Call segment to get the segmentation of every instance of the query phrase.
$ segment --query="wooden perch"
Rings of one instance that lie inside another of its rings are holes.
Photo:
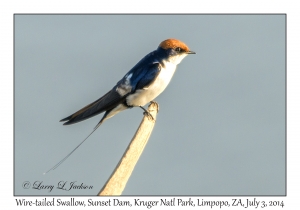
[[[159,105],[155,102],[151,102],[148,108],[148,112],[152,115],[153,119],[146,114],[144,116],[141,122],[139,127],[136,132],[127,148],[121,159],[108,180],[99,193],[98,196],[107,195],[121,195],[132,172],[135,166],[147,143],[155,124],[156,116],[158,111]]]

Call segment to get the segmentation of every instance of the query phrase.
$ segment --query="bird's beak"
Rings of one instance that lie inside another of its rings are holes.
[[[196,52],[192,51],[188,51],[187,54],[196,54]]]

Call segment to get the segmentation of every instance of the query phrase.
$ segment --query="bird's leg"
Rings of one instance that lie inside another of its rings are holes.
[[[152,116],[150,112],[147,111],[144,107],[140,106],[139,107],[144,110],[144,113],[142,114],[145,114],[149,117],[147,118],[151,118],[154,122],[155,120],[153,116]]]

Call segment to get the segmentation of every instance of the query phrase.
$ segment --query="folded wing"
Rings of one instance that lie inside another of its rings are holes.
[[[88,105],[84,107],[78,111],[67,117],[59,121],[68,121],[64,123],[64,125],[68,125],[76,123],[85,120],[101,113],[105,111],[109,110],[113,108],[124,101],[126,97],[122,96],[113,89],[99,99]]]

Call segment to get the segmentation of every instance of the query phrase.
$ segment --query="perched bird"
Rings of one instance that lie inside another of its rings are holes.
[[[190,50],[187,45],[180,41],[175,39],[167,39],[160,43],[157,49],[147,55],[141,60],[106,94],[97,100],[69,116],[60,121],[66,121],[63,125],[70,125],[85,120],[101,113],[106,112],[102,118],[91,133],[66,157],[51,169],[55,169],[59,165],[81,145],[103,122],[121,111],[134,107],[140,107],[147,113],[143,106],[156,98],[161,93],[162,93],[169,83],[175,71],[177,66],[182,60],[185,57],[189,54],[194,54],[196,53]]]
[[[82,121],[99,114],[105,111],[105,114],[97,125],[96,128],[107,119],[113,116],[119,112],[132,107],[141,107],[153,100],[164,90],[169,83],[176,69],[177,65],[181,62],[183,58],[189,54],[195,54],[195,52],[189,50],[189,48],[181,41],[174,39],[168,39],[160,43],[159,47],[154,51],[148,54],[129,71],[110,91],[100,98],[71,115],[61,120],[62,121],[68,121],[63,124],[68,125]]]

